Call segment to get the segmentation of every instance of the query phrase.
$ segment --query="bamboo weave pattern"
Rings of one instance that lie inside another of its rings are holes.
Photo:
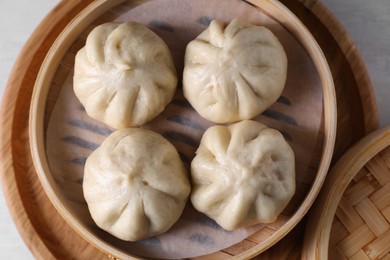
[[[342,197],[336,212],[331,231],[329,243],[329,259],[390,259],[390,147],[388,147],[373,158],[362,168],[349,185]]]

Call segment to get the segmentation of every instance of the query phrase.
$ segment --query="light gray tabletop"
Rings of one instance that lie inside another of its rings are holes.
[[[376,94],[381,126],[390,125],[390,120],[390,26],[390,0],[375,0],[371,1],[361,0],[321,0],[325,5],[332,11],[345,27],[356,44],[368,69]],[[57,4],[60,0],[37,0],[33,1],[19,0],[8,1],[0,0],[0,15],[1,19],[0,28],[1,35],[0,40],[0,97],[1,97],[9,74],[20,50],[33,31],[50,10]],[[24,243],[16,229],[8,210],[0,188],[0,259],[33,259],[32,255]]]

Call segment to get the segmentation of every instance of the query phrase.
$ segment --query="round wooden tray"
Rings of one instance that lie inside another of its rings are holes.
[[[1,124],[3,131],[1,142],[2,153],[1,157],[2,181],[6,198],[12,214],[20,233],[34,255],[38,258],[102,258],[106,256],[89,244],[70,227],[55,210],[41,187],[33,166],[30,153],[28,130],[29,107],[33,86],[40,66],[48,50],[57,36],[73,17],[92,1],[63,1],[50,13],[33,34],[22,51],[16,63],[8,83],[1,112]],[[346,149],[369,132],[378,127],[378,116],[370,81],[365,68],[352,42],[337,21],[325,8],[321,3],[313,0],[307,1],[287,1],[281,1],[288,7],[303,21],[322,47],[330,65],[335,82],[338,101],[338,131],[333,161],[337,160]],[[305,224],[300,224],[284,239],[261,255],[261,258],[274,257],[284,258],[289,257],[299,257],[302,240],[302,230]]]

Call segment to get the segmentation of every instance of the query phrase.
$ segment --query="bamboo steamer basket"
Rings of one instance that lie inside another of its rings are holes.
[[[304,259],[390,259],[390,126],[378,130],[365,137],[344,154],[332,169],[317,200],[310,213],[306,230],[302,254]]]
[[[83,237],[93,245],[105,253],[116,258],[138,258],[137,252],[128,249],[125,243],[116,241],[112,236],[94,230],[90,217],[85,215],[85,204],[82,209],[72,206],[66,193],[58,182],[58,177],[54,174],[48,162],[46,147],[46,140],[50,115],[53,111],[47,108],[55,103],[67,75],[64,71],[69,72],[69,67],[80,42],[79,38],[85,37],[86,33],[97,20],[101,23],[111,21],[118,16],[117,12],[122,12],[149,1],[138,1],[100,0],[92,3],[88,6],[68,25],[55,42],[45,58],[37,78],[33,93],[30,112],[29,133],[32,156],[39,179],[47,195],[61,216]],[[277,221],[260,230],[248,238],[229,248],[199,257],[213,259],[218,258],[223,259],[234,256],[238,258],[245,259],[255,256],[266,250],[281,239],[302,219],[313,203],[320,189],[325,178],[331,161],[336,135],[336,108],[334,87],[330,70],[322,52],[317,43],[302,23],[286,8],[280,2],[271,0],[263,1],[252,0],[247,2],[265,13],[274,19],[290,32],[303,47],[309,56],[321,82],[322,108],[318,116],[321,120],[318,136],[315,142],[315,152],[310,165],[305,171],[304,177],[310,180],[299,184],[304,188],[297,190],[298,202],[292,203]],[[68,191],[73,196],[79,196],[80,179],[76,179]],[[296,129],[294,129],[290,131],[294,137]],[[71,190],[73,186],[78,186],[75,190]],[[115,8],[115,12],[109,11]],[[83,199],[80,195],[77,199]]]

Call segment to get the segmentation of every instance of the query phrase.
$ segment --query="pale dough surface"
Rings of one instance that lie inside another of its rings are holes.
[[[261,113],[276,101],[283,91],[287,75],[287,56],[281,44],[275,35],[265,27],[252,25],[242,20],[234,19],[228,25],[216,19],[211,22],[210,26],[195,39],[188,44],[185,55],[185,65],[183,77],[183,85],[184,95],[199,114],[203,117],[215,123],[223,123],[234,122],[246,119],[250,119]]]
[[[278,216],[286,206],[295,192],[295,166],[294,153],[279,131],[275,130],[255,121],[246,120],[229,126],[214,126],[208,129],[202,138],[200,146],[194,159],[191,164],[192,185],[191,201],[195,208],[209,216],[225,229],[231,230],[259,223],[267,223],[274,222]]]
[[[132,22],[125,23],[106,23],[95,28],[88,36],[85,46],[76,54],[74,76],[74,91],[79,100],[84,106],[89,116],[117,129],[143,125],[158,115],[172,99],[177,85],[177,77],[171,54],[167,46],[162,39],[144,25]]]
[[[83,187],[84,195],[91,215],[97,225],[118,238],[125,240],[134,241],[166,232],[179,218],[184,208],[191,189],[186,171],[175,148],[167,140],[157,133],[148,130],[135,128],[117,130],[107,138],[100,147],[95,150],[88,158],[85,165]]]

